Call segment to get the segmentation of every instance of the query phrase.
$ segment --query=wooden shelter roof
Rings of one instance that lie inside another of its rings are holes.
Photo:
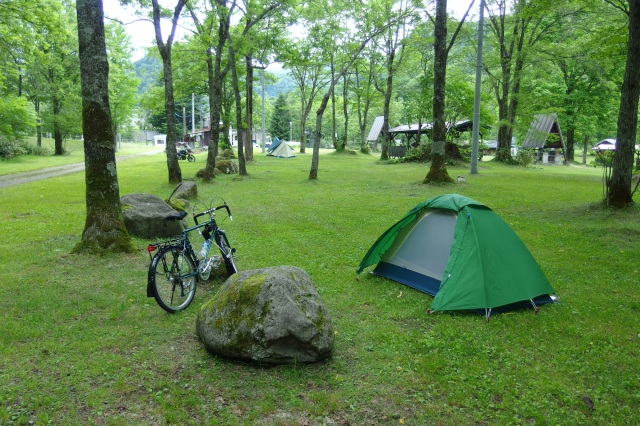
[[[564,141],[556,113],[552,113],[550,114],[540,114],[535,116],[529,129],[522,145],[522,149],[562,148],[563,150],[565,147]]]

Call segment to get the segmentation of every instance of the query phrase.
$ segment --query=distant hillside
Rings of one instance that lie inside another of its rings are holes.
[[[265,89],[265,95],[269,98],[277,98],[281,93],[286,94],[296,90],[297,86],[295,82],[288,71],[283,69],[277,70],[269,70],[268,73],[275,77],[276,81],[273,83],[267,82]],[[257,90],[260,90],[260,81],[258,76],[256,76],[256,86]]]
[[[134,63],[136,73],[141,82],[138,89],[138,93],[143,94],[150,86],[162,84],[157,81],[162,71],[162,65],[161,61],[154,57],[146,56]],[[287,70],[280,69],[268,70],[266,79],[265,96],[268,98],[277,98],[280,93],[286,94],[296,90],[297,86]],[[254,89],[260,94],[261,88],[261,71],[256,70],[254,85]]]
[[[141,82],[138,88],[138,95],[146,92],[150,86],[157,85],[162,69],[162,62],[156,58],[148,56],[146,56],[134,63],[137,76]]]

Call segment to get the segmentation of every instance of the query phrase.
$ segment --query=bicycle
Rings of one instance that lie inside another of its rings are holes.
[[[215,257],[208,255],[214,242],[220,252],[228,274],[233,276],[237,271],[234,260],[235,248],[231,248],[226,233],[218,226],[215,216],[216,211],[223,209],[227,211],[227,215],[231,221],[232,217],[229,206],[221,199],[223,203],[216,207],[211,207],[199,213],[193,213],[194,226],[186,227],[184,220],[188,214],[185,210],[166,216],[164,220],[179,221],[182,230],[181,234],[171,239],[155,242],[148,245],[147,250],[151,260],[148,272],[147,297],[154,297],[161,308],[170,313],[174,313],[186,309],[194,299],[198,279],[204,281],[209,278]],[[195,251],[189,238],[189,233],[198,231],[205,239],[199,254]],[[203,223],[197,223],[200,217],[208,217]]]

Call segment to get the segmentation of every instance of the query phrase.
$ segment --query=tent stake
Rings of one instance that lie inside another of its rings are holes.
[[[538,314],[539,310],[539,308],[535,303],[532,298],[531,300],[530,298],[530,300],[535,311],[535,314]]]

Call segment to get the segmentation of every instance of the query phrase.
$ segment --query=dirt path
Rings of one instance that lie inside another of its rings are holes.
[[[84,171],[85,167],[85,163],[73,163],[75,164],[70,164],[26,172],[0,176],[0,188],[4,187],[13,186],[48,178],[61,176],[67,174]],[[146,152],[120,156],[117,157],[117,161],[129,158],[160,153],[161,151],[150,151]]]

